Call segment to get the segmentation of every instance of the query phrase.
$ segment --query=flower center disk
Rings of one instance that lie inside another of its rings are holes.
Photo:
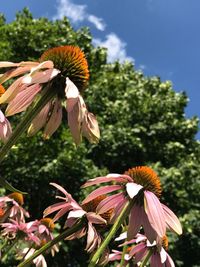
[[[141,185],[147,190],[152,192],[158,197],[160,197],[162,191],[161,184],[159,177],[157,175],[150,167],[146,166],[137,166],[139,167],[132,168],[125,172],[125,174],[130,176],[133,180],[136,183]]]
[[[40,63],[41,62],[49,60],[53,61],[54,65],[55,68],[61,71],[61,74],[65,77],[67,77],[76,85],[80,92],[82,92],[86,87],[89,79],[89,75],[88,64],[84,54],[79,47],[73,46],[62,46],[58,47],[52,48],[43,53],[40,59]]]

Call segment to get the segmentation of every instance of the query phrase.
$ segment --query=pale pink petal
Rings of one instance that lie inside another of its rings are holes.
[[[112,252],[109,256],[109,261],[121,260],[122,252],[116,250],[112,250],[113,254]]]
[[[164,261],[165,262],[167,258],[167,254],[163,247],[161,247],[160,256],[162,265],[163,263],[164,265]]]
[[[36,66],[32,68],[30,73],[31,75],[36,72],[42,69],[53,69],[54,65],[52,61],[48,60],[49,61],[45,61]]]
[[[134,238],[139,231],[141,226],[142,218],[142,207],[141,207],[138,205],[134,205],[131,210],[130,213],[129,225],[128,226],[127,239],[130,240]]]
[[[60,125],[62,121],[62,109],[61,100],[59,100],[56,98],[53,108],[52,114],[51,115],[45,127],[43,135],[45,139],[51,138],[50,137],[57,129]]]
[[[73,98],[77,99],[79,95],[79,91],[78,89],[72,81],[67,77],[66,80],[65,94],[67,99],[69,99]]]
[[[28,61],[23,61],[17,64],[21,67],[26,66],[28,66],[32,68],[37,66],[41,63],[38,62]]]
[[[97,120],[94,114],[90,113],[86,111],[85,114],[82,124],[82,128],[81,126],[82,131],[82,135],[86,137],[87,138],[89,142],[94,143],[98,143],[98,142],[100,138],[100,132]]]
[[[32,103],[35,98],[37,94],[41,89],[41,86],[37,84],[27,87],[27,89],[20,92],[17,95],[9,104],[7,107],[6,111],[6,115],[9,116],[10,116],[23,111]]]
[[[11,85],[0,98],[0,104],[4,103],[8,103],[10,101],[15,98],[15,97],[19,92],[21,89],[22,85],[22,81],[23,77],[21,77],[19,78],[11,84]]]
[[[16,67],[20,64],[19,63],[15,63],[6,61],[0,61],[0,68],[2,68],[7,67],[5,68],[10,67]]]
[[[12,129],[10,124],[8,120],[6,118],[1,110],[0,111],[0,139],[4,142],[6,142],[8,140],[12,133]]]
[[[86,213],[84,210],[80,209],[81,210],[74,210],[70,211],[67,218],[69,219],[70,218],[79,218],[83,217]]]
[[[123,186],[117,185],[113,185],[109,186],[105,186],[97,189],[92,192],[86,197],[82,203],[83,204],[85,204],[89,202],[99,196],[103,194],[105,194],[121,189],[123,189]]]
[[[89,222],[96,224],[105,224],[107,223],[105,219],[104,219],[99,215],[93,212],[88,212],[86,215],[87,218]]]
[[[179,220],[175,214],[166,206],[163,204],[162,203],[162,207],[164,211],[165,219],[167,227],[179,235],[183,234],[182,233],[182,227]]]
[[[83,188],[94,185],[102,183],[110,182],[113,181],[119,183],[127,183],[129,178],[130,178],[130,177],[126,175],[116,174],[109,174],[109,175],[88,180],[85,184],[81,186]]]
[[[111,209],[116,207],[116,205],[120,204],[118,203],[125,199],[124,194],[123,192],[120,193],[113,195],[107,197],[99,203],[96,209],[96,212],[100,214],[104,213]]]
[[[88,230],[87,239],[87,243],[86,250],[88,250],[92,244],[92,243],[96,241],[94,240],[95,236],[95,231],[91,223],[88,223]]]
[[[25,84],[30,84],[41,83],[45,83],[51,80],[55,77],[60,73],[60,71],[56,69],[48,69],[48,70],[37,72],[32,75],[27,75],[23,77],[22,83]]]
[[[128,194],[131,199],[134,198],[143,187],[143,186],[140,185],[132,182],[133,183],[127,183],[126,186],[126,190]]]
[[[144,195],[146,202],[145,210],[148,218],[151,225],[158,234],[161,238],[162,237],[165,235],[166,231],[165,219],[165,215],[161,204],[159,200],[152,192],[148,191],[144,191]]]
[[[28,129],[28,136],[31,136],[38,132],[42,127],[46,124],[51,107],[51,102],[48,102],[35,118],[33,120],[29,128]]]
[[[145,243],[142,243],[138,244],[134,246],[133,247],[130,251],[129,253],[132,257],[133,256],[145,248],[146,250],[146,244]]]

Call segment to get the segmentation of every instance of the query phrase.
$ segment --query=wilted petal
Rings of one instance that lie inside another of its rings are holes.
[[[33,120],[28,130],[28,135],[31,136],[38,132],[42,127],[46,124],[49,113],[51,106],[51,102],[48,102],[35,118]]]
[[[82,203],[83,204],[85,204],[89,202],[94,199],[103,194],[105,194],[121,189],[123,189],[123,187],[119,185],[113,185],[109,186],[105,186],[97,189],[90,193],[85,199]]]
[[[96,143],[98,142],[100,137],[100,133],[98,123],[96,118],[93,114],[86,111],[85,114],[82,124],[82,135],[86,137],[91,143]]]
[[[25,84],[30,84],[41,83],[45,83],[51,80],[55,77],[60,73],[60,71],[56,69],[48,69],[48,70],[37,72],[32,75],[30,75],[30,74],[23,77],[22,83]]]
[[[10,67],[16,67],[20,64],[19,63],[15,63],[6,61],[1,61],[0,64],[0,68],[7,67],[5,68]]]
[[[11,85],[0,98],[0,104],[7,102],[5,103],[7,103],[13,99],[14,99],[17,94],[18,94],[21,89],[22,85],[23,87],[22,83],[23,77],[18,78],[15,82],[11,84]]]
[[[114,211],[112,214],[110,221],[111,224],[113,224],[121,213],[121,212],[128,200],[125,198],[125,199],[120,202],[119,202]]]
[[[43,213],[43,216],[46,217],[50,214],[58,210],[62,209],[67,206],[71,207],[70,206],[70,204],[65,201],[57,203],[56,203],[46,208]]]
[[[128,194],[131,199],[134,198],[143,187],[143,186],[140,185],[135,183],[127,183],[126,186],[126,190]]]
[[[161,247],[160,255],[161,261],[161,263],[164,263],[165,262],[167,258],[167,254],[163,247]]]
[[[70,218],[80,218],[86,214],[86,212],[84,210],[80,209],[81,210],[76,210],[70,211],[68,217],[67,216],[68,220]]]
[[[166,231],[165,218],[164,212],[161,204],[159,200],[153,193],[148,191],[144,191],[144,194],[146,202],[145,210],[148,218],[151,225],[161,238],[162,237],[164,236]]]
[[[41,90],[41,86],[37,84],[35,84],[20,92],[17,95],[9,104],[7,107],[6,111],[6,115],[9,116],[13,115],[20,112],[24,111],[33,101],[38,92]]]
[[[45,127],[43,135],[45,139],[48,139],[57,129],[60,125],[62,121],[62,108],[61,101],[56,98],[53,108],[52,114],[51,115]]]
[[[95,230],[90,222],[89,224],[88,222],[88,230],[87,239],[87,243],[86,250],[88,250],[92,244],[94,241],[95,243]]]
[[[179,220],[175,214],[166,206],[163,203],[162,206],[164,211],[165,219],[167,226],[170,229],[176,233],[180,235],[182,234],[182,228]]]
[[[146,237],[147,237],[151,244],[153,244],[156,239],[157,239],[158,235],[156,231],[154,229],[150,223],[148,218],[147,215],[143,209],[142,214],[142,226],[143,226]]]
[[[3,83],[10,79],[21,75],[25,73],[30,71],[31,69],[31,67],[29,66],[23,66],[25,67],[20,67],[13,69],[10,70],[4,73],[0,78],[0,83]]]

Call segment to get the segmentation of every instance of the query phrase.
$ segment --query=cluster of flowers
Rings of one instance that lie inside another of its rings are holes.
[[[3,262],[8,255],[7,255],[11,247],[15,252],[16,258],[19,260],[24,260],[28,258],[39,248],[54,238],[52,232],[54,228],[54,224],[50,218],[42,218],[41,220],[37,220],[26,222],[27,218],[30,218],[29,214],[22,206],[24,203],[23,195],[19,193],[15,192],[7,196],[0,197],[0,225],[1,233],[0,237],[3,244],[1,247],[1,258]],[[40,255],[32,261],[38,267],[42,266],[43,267],[47,266],[44,256]],[[58,252],[58,246],[54,245],[51,249],[52,256],[54,256],[55,252]]]
[[[141,166],[130,169],[124,174],[111,174],[89,180],[81,187],[85,188],[91,186],[97,187],[79,205],[66,190],[56,183],[50,183],[57,189],[62,192],[64,196],[57,196],[61,201],[52,205],[44,210],[44,219],[26,222],[25,218],[30,216],[22,207],[23,203],[23,196],[18,193],[13,193],[5,197],[0,198],[0,218],[1,236],[6,242],[1,249],[3,261],[8,250],[7,246],[15,246],[17,255],[23,260],[30,259],[37,267],[43,267],[47,266],[44,256],[38,255],[33,258],[34,252],[44,245],[50,244],[53,239],[52,231],[55,223],[63,216],[65,216],[64,230],[71,229],[70,234],[63,237],[68,240],[86,237],[86,250],[95,260],[88,266],[104,265],[113,260],[121,260],[120,266],[136,266],[144,267],[150,262],[150,267],[174,267],[173,261],[167,252],[166,231],[172,231],[178,234],[183,232],[179,221],[175,214],[166,206],[160,202],[162,189],[159,177],[152,169],[146,166]],[[41,57],[39,62],[22,62],[18,63],[6,62],[0,62],[0,68],[10,68],[0,76],[0,104],[8,103],[5,114],[10,116],[29,109],[26,115],[13,134],[10,123],[0,110],[0,139],[10,144],[3,147],[5,155],[16,141],[16,135],[28,128],[28,135],[32,135],[44,128],[43,136],[48,139],[57,129],[62,121],[62,114],[66,109],[68,120],[68,124],[73,138],[77,146],[81,141],[83,135],[91,142],[97,143],[100,136],[98,124],[94,115],[87,110],[85,103],[81,94],[87,84],[89,77],[88,65],[83,52],[78,47],[64,46],[47,50]],[[104,240],[106,233],[110,229],[109,235],[114,239],[116,233],[121,224],[126,231],[117,240],[125,239],[122,245],[123,250],[113,250],[110,254],[109,241]],[[2,84],[15,77],[19,77],[5,90]],[[57,245],[53,244],[50,249],[53,255],[58,249]],[[23,250],[19,245],[21,240],[23,244]],[[106,184],[99,188],[99,184]],[[105,241],[108,243],[102,248]],[[99,250],[101,255],[96,256]],[[48,217],[53,214],[53,218]]]

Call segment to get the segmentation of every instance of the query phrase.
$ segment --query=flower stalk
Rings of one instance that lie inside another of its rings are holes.
[[[140,266],[141,267],[145,267],[147,264],[153,252],[153,251],[154,250],[150,249],[147,254],[143,261],[142,262]]]
[[[34,259],[48,250],[53,246],[59,242],[63,240],[77,231],[82,227],[84,222],[84,218],[82,219],[72,227],[68,229],[67,229],[62,233],[56,237],[52,240],[47,243],[38,250],[30,257],[26,260],[19,264],[17,267],[26,267],[30,265]]]
[[[92,267],[96,266],[97,263],[100,257],[110,242],[111,240],[115,235],[117,231],[123,223],[126,218],[128,215],[135,201],[136,200],[132,199],[128,202],[127,202],[121,212],[121,213],[113,225],[110,231],[107,236],[102,243],[96,252],[91,259],[89,264],[88,267]]]

